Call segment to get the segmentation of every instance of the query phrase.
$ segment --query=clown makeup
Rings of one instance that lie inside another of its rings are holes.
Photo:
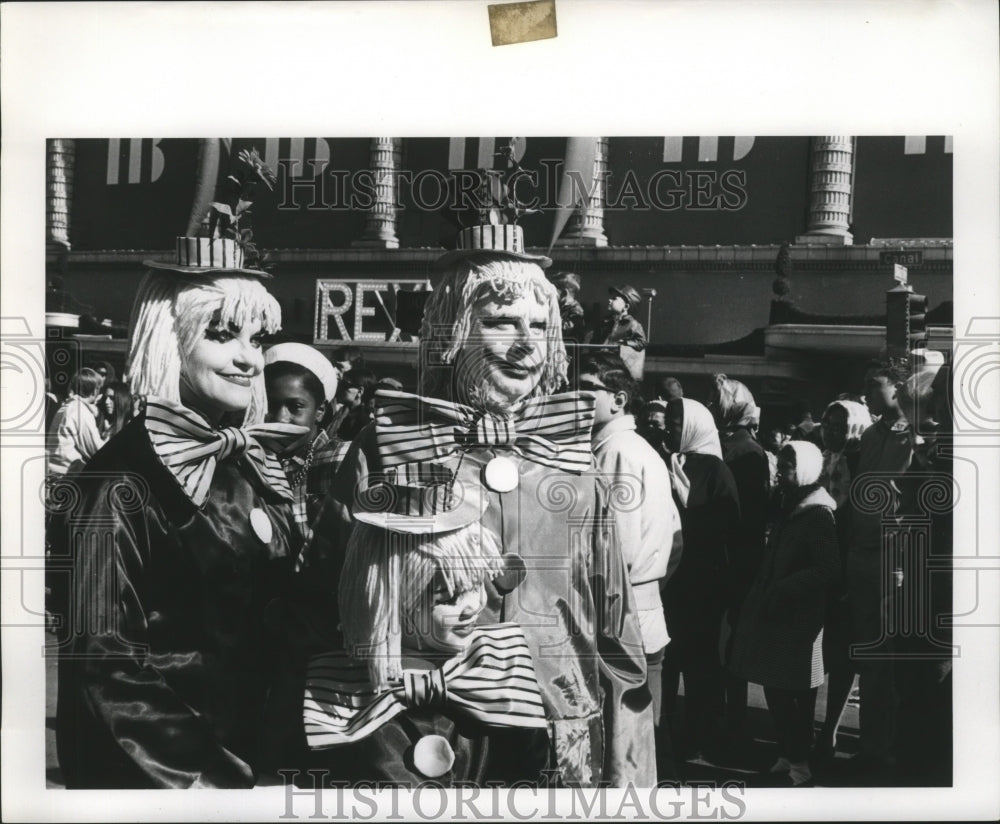
[[[473,307],[469,337],[456,362],[457,391],[462,399],[492,411],[505,411],[532,393],[541,379],[548,353],[547,333],[549,310],[537,297],[532,289],[527,289],[511,299],[501,299],[494,295],[488,295]]]
[[[432,586],[427,607],[410,628],[410,632],[404,636],[404,644],[419,649],[428,649],[453,654],[460,652],[468,642],[469,638],[486,603],[486,590],[482,582],[461,592],[452,593],[442,575],[436,574]]]
[[[225,413],[245,411],[253,398],[253,382],[263,371],[262,332],[260,319],[249,320],[241,327],[232,322],[222,325],[216,316],[196,342],[182,364],[180,379],[180,395],[182,404],[203,414],[211,422],[217,422]]]

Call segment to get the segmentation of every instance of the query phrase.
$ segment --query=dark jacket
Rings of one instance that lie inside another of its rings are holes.
[[[730,588],[729,597],[733,606],[738,608],[752,584],[760,565],[764,550],[767,513],[770,490],[770,477],[768,461],[763,449],[746,428],[739,427],[721,434],[720,440],[725,463],[732,473],[739,498],[740,516],[730,551]]]
[[[647,343],[646,335],[643,327],[639,321],[626,313],[620,316],[609,316],[604,319],[601,326],[595,333],[590,343],[605,345],[623,345],[628,346],[638,351],[644,350]]]
[[[112,439],[69,484],[66,512],[53,523],[53,564],[72,577],[68,592],[70,621],[60,646],[57,742],[60,763],[68,788],[177,788],[194,786],[236,788],[253,787],[260,748],[261,720],[272,675],[264,610],[279,595],[288,572],[290,550],[302,541],[288,505],[236,457],[223,460],[216,467],[207,501],[197,508],[154,454],[141,416]],[[271,524],[272,536],[267,543],[251,528],[249,515],[261,509]]]
[[[816,488],[783,517],[772,531],[761,567],[741,610],[741,619],[736,628],[730,667],[734,673],[745,680],[765,686],[791,690],[804,690],[823,682],[823,664],[817,640],[824,623],[830,589],[839,579],[840,565],[833,511],[834,501],[824,489]]]

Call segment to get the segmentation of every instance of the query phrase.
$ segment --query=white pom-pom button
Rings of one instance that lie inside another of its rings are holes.
[[[439,735],[427,735],[419,739],[414,748],[413,756],[414,764],[420,773],[430,778],[440,777],[449,771],[454,764],[455,754],[447,739]]]
[[[269,518],[263,509],[255,508],[251,510],[249,518],[252,529],[259,540],[266,544],[270,544],[273,536],[273,528]]]
[[[510,459],[499,455],[490,460],[486,465],[484,471],[484,481],[488,488],[496,492],[505,493],[517,488],[519,481],[517,465]]]

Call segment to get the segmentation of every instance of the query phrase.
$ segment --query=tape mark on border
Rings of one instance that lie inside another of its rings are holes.
[[[528,2],[522,2],[492,5],[488,6],[492,46],[499,46],[553,38],[557,37],[555,0],[532,0]]]

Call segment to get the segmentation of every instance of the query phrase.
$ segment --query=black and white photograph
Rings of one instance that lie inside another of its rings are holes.
[[[156,56],[169,55],[186,22],[206,27],[175,54],[193,79],[164,98],[163,65],[92,72],[108,104],[151,86],[133,109],[39,113],[22,144],[3,141],[4,809],[8,820],[395,818],[402,820],[605,818],[992,818],[996,815],[998,607],[995,506],[1000,306],[997,299],[997,104],[951,103],[942,114],[911,110],[926,73],[909,61],[882,111],[866,84],[873,55],[818,38],[817,86],[779,71],[786,58],[772,54],[741,79],[743,40],[722,24],[731,5],[605,4],[521,3],[332,3],[328,4],[129,4],[115,40],[139,58],[138,32],[159,21]],[[626,29],[642,48],[680,21],[720,27],[737,56],[705,69],[688,43],[693,85],[713,94],[656,88],[685,81],[659,57],[609,44]],[[288,41],[260,72],[249,31],[306,29],[309,21],[326,31],[370,35],[323,60],[337,76],[323,89],[320,60]],[[868,46],[886,32],[925,34],[929,20],[850,7]],[[802,18],[802,4],[780,3],[782,33],[817,39],[831,17]],[[839,61],[862,104],[825,102]],[[404,82],[379,37],[408,44],[415,74]],[[87,4],[65,4],[51,20],[56,42]],[[770,33],[760,45],[806,60],[811,50]],[[969,26],[930,2],[918,5],[952,32]],[[22,4],[6,4],[5,19],[37,27]],[[587,49],[598,24],[605,20],[607,55]],[[978,19],[992,4],[969,2],[963,11]],[[462,18],[451,30],[429,8]],[[7,171],[24,154],[32,174]],[[747,35],[768,29],[748,15]],[[958,60],[956,78],[978,75]]]

